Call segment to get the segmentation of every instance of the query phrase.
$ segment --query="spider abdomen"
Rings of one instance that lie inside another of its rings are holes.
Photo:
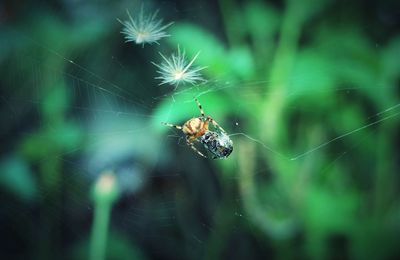
[[[221,158],[226,158],[232,153],[233,149],[233,143],[232,141],[227,134],[223,132],[208,131],[201,137],[201,141],[206,149],[214,155],[214,159]]]
[[[187,135],[194,139],[198,138],[205,134],[205,133],[208,129],[208,122],[205,122],[200,119],[200,118],[193,118],[189,120],[183,125],[182,131]]]

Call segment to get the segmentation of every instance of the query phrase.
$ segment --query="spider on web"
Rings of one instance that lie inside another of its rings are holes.
[[[194,142],[197,141],[201,142],[204,146],[206,150],[213,154],[213,159],[225,159],[232,153],[233,149],[233,143],[224,129],[210,116],[206,116],[199,101],[195,99],[196,102],[200,111],[200,116],[188,120],[182,125],[176,125],[168,123],[162,122],[164,125],[181,130],[185,134],[186,138],[186,142],[189,147],[202,157],[207,158],[207,156],[202,153],[194,146]],[[218,130],[214,131],[209,130],[209,122]]]

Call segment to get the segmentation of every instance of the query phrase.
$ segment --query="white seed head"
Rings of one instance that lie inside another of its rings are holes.
[[[191,61],[187,62],[185,55],[185,53],[180,51],[178,46],[178,52],[173,54],[167,59],[163,54],[159,53],[163,59],[160,65],[153,62],[152,63],[160,70],[156,71],[161,75],[155,78],[161,80],[161,83],[158,85],[168,84],[177,86],[181,83],[187,83],[194,84],[198,81],[204,81],[199,71],[206,67],[192,67],[193,62],[195,61],[198,56],[200,52],[195,55]]]
[[[168,37],[169,36],[165,31],[166,28],[170,26],[172,22],[162,26],[162,19],[157,19],[157,11],[151,15],[146,16],[143,11],[143,6],[138,16],[133,19],[128,10],[126,11],[130,20],[124,21],[117,19],[124,27],[121,32],[126,40],[126,42],[134,42],[137,44],[142,44],[143,47],[145,43],[153,44],[151,43],[157,43],[158,45],[158,40],[164,37]]]

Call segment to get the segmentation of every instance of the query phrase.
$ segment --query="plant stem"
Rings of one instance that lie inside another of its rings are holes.
[[[111,209],[111,205],[108,203],[97,203],[95,206],[95,211],[94,220],[91,237],[90,259],[95,260],[100,260],[105,259],[106,248],[106,244],[108,232],[108,226]]]
[[[90,252],[90,260],[101,260],[105,259],[106,255],[106,247],[108,232],[108,228],[112,206],[118,197],[119,193],[115,177],[111,172],[105,172],[100,175],[98,180],[95,185],[93,194],[95,203],[94,218],[92,229],[91,237]]]

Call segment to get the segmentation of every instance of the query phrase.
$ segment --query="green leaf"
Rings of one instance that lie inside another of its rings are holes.
[[[184,123],[191,118],[200,116],[199,110],[194,100],[195,95],[192,93],[187,95],[177,95],[171,103],[171,99],[166,99],[161,102],[156,110],[155,110],[152,123],[153,127],[159,130],[164,132],[170,130],[165,126],[160,123],[165,122],[180,125]],[[210,115],[217,121],[222,120],[224,114],[229,112],[230,108],[224,96],[213,93],[208,94],[198,98],[203,108],[206,115]],[[220,104],[224,104],[223,106]]]
[[[68,105],[68,97],[66,87],[63,82],[59,82],[61,83],[51,86],[51,89],[48,90],[44,97],[42,105],[43,113],[48,117],[54,118],[58,118],[62,116],[64,113]]]
[[[317,1],[311,0],[305,0],[301,1],[295,0],[286,0],[287,8],[290,12],[287,13],[287,15],[292,15],[299,23],[303,23],[305,22],[313,16],[320,12],[329,4],[330,0],[321,0]]]
[[[328,253],[326,242],[330,235],[335,234],[351,234],[358,221],[356,214],[357,207],[359,203],[357,198],[357,194],[338,192],[336,193],[329,190],[325,187],[315,187],[309,189],[302,209],[306,230],[306,242],[307,251],[316,259],[325,259]]]
[[[279,28],[280,18],[276,8],[266,3],[259,2],[255,2],[251,1],[245,6],[244,11],[245,23],[248,31],[255,40],[260,41],[273,37]]]
[[[226,72],[228,65],[227,54],[222,43],[213,35],[202,28],[191,24],[176,24],[171,29],[171,33],[172,37],[168,37],[168,41],[174,49],[178,46],[186,51],[189,58],[193,57],[196,53],[200,51],[200,54],[195,62],[197,64],[201,66],[208,66],[204,71],[212,76],[217,76]]]
[[[239,48],[233,48],[229,53],[229,59],[231,66],[232,72],[233,74],[238,76],[243,79],[249,79],[254,74],[255,68],[255,67],[251,51],[247,48],[246,47],[243,47]]]
[[[9,157],[3,158],[0,162],[0,186],[17,196],[20,199],[28,201],[34,199],[37,193],[37,188],[34,179],[27,163],[23,159],[16,155],[10,155]]]
[[[53,128],[48,129],[47,136],[51,141],[52,139],[53,144],[56,144],[64,150],[70,150],[76,148],[81,142],[83,138],[83,133],[81,128],[77,124],[70,122],[63,122],[63,123],[56,125],[53,126]]]
[[[297,57],[291,77],[290,83],[288,87],[289,92],[287,97],[290,99],[295,99],[299,97],[315,98],[316,97],[327,97],[331,95],[334,88],[335,87],[334,76],[332,72],[330,61],[322,55],[314,50],[310,49],[300,53]]]
[[[357,196],[347,193],[341,193],[337,194],[324,188],[324,189],[315,187],[310,189],[306,197],[304,211],[303,211],[306,223],[311,232],[318,232],[326,235],[330,233],[341,232],[346,233],[350,231],[356,220],[356,210],[358,203]]]

